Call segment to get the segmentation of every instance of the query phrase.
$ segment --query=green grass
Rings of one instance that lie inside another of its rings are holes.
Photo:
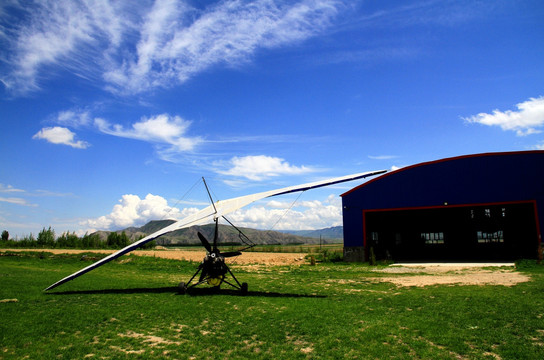
[[[91,263],[76,256],[25,253],[0,256],[0,358],[7,359],[122,359],[126,358],[203,359],[207,358],[228,359],[251,358],[274,359],[342,359],[347,358],[390,359],[531,359],[544,358],[544,268],[526,261],[519,271],[529,273],[533,281],[512,287],[496,286],[439,286],[403,288],[373,280],[381,275],[368,266],[360,264],[329,263],[296,267],[237,266],[232,268],[240,281],[249,282],[249,293],[246,297],[226,288],[216,295],[205,288],[195,289],[190,295],[177,295],[176,286],[179,281],[187,281],[198,264],[148,257],[125,256],[45,294],[42,290],[59,279]]]

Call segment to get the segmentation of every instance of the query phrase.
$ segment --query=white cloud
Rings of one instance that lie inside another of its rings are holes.
[[[218,170],[217,172],[221,174],[239,177],[244,177],[250,180],[259,181],[272,177],[283,175],[297,175],[317,171],[311,167],[301,166],[297,166],[291,165],[282,158],[272,157],[264,155],[259,155],[257,156],[234,157],[225,165],[230,168],[226,170]]]
[[[134,59],[124,59],[121,65],[113,64],[113,68],[104,77],[120,92],[136,93],[157,87],[166,87],[176,83],[182,83],[197,73],[216,65],[238,66],[248,61],[260,48],[273,48],[299,41],[312,36],[328,25],[333,16],[337,13],[338,1],[312,0],[277,5],[274,1],[262,0],[249,2],[227,1],[209,6],[204,11],[196,11],[188,8],[178,2],[165,0],[155,2],[144,18],[143,24],[139,29],[140,40],[136,46],[137,52]]]
[[[227,216],[236,226],[253,228],[267,230],[300,230],[317,229],[334,226],[338,226],[342,225],[342,218],[341,199],[335,195],[331,195],[324,201],[317,200],[296,202],[291,209],[292,203],[273,200],[267,203],[266,206],[256,206],[245,209],[241,209]]]
[[[0,184],[0,192],[5,193],[11,193],[16,192],[23,193],[26,191],[24,190],[15,188],[11,185],[5,185],[1,183]]]
[[[342,1],[334,0],[304,0],[278,3],[268,0],[244,1],[221,1],[199,10],[180,0],[159,0],[141,3],[136,8],[133,1],[103,1],[43,0],[15,9],[18,14],[17,23],[14,27],[8,13],[0,14],[0,29],[10,29],[10,34],[5,35],[9,55],[6,59],[11,66],[8,74],[2,75],[2,82],[13,92],[25,93],[39,88],[39,80],[45,74],[51,77],[54,71],[41,71],[46,67],[59,66],[81,77],[105,81],[105,86],[114,92],[131,94],[182,83],[196,74],[216,65],[238,66],[249,61],[259,50],[279,47],[309,38],[326,28],[339,10]]]
[[[192,150],[203,140],[199,137],[189,137],[185,136],[191,122],[183,119],[178,116],[171,116],[167,114],[162,114],[148,118],[144,117],[138,122],[132,124],[131,128],[126,129],[121,125],[117,124],[111,125],[106,120],[99,118],[94,119],[95,126],[103,133],[115,136],[145,141],[168,146],[159,150],[161,153],[166,154],[170,152],[183,152]]]
[[[42,139],[54,144],[59,144],[66,145],[70,146],[74,148],[84,149],[90,146],[90,144],[84,141],[74,141],[75,136],[76,134],[64,127],[47,127],[42,129],[37,133],[33,137],[33,139]]]
[[[380,155],[372,156],[374,155],[369,155],[368,158],[375,160],[388,160],[398,158],[398,156],[392,155]]]
[[[66,193],[62,193],[54,192],[46,190],[41,190],[29,191],[21,189],[16,188],[11,185],[5,185],[0,182],[0,193],[11,194],[15,194],[24,196],[29,197],[54,197],[73,196],[73,194]],[[37,204],[31,203],[27,200],[23,198],[17,197],[0,197],[0,202],[4,202],[18,205],[34,207],[38,206]]]
[[[91,117],[89,111],[85,110],[67,110],[65,111],[61,111],[56,115],[56,119],[54,121],[58,124],[66,126],[77,127],[89,125],[91,122]]]
[[[298,230],[315,229],[342,225],[341,199],[335,195],[329,195],[325,201],[313,200],[297,202],[293,204],[286,201],[272,201],[266,204],[240,209],[226,217],[237,226],[268,230]],[[169,206],[167,200],[160,196],[149,194],[143,199],[136,195],[125,194],[113,208],[110,214],[83,221],[80,225],[90,232],[98,230],[118,230],[133,226],[141,226],[152,220],[169,219],[179,220],[200,210],[195,207],[180,209]]]
[[[75,195],[72,193],[65,193],[52,191],[48,190],[44,190],[38,189],[33,194],[29,194],[30,196],[45,197],[72,197]]]
[[[417,1],[412,3],[402,2],[398,4],[387,2],[383,2],[384,6],[375,12],[364,12],[358,21],[368,26],[378,26],[388,28],[403,28],[415,26],[426,26],[430,25],[449,26],[454,26],[487,15],[495,10],[495,7],[488,2],[460,1]]]
[[[518,136],[523,136],[542,132],[537,129],[544,125],[544,96],[536,98],[532,98],[516,105],[517,111],[510,110],[504,111],[495,110],[490,114],[486,113],[482,113],[462,119],[470,123],[478,123],[489,126],[497,126],[506,131],[515,131]]]
[[[11,197],[7,198],[3,197],[0,197],[0,202],[4,202],[17,205],[33,207],[37,207],[38,205],[30,203],[26,200],[22,198]]]
[[[197,208],[188,208],[181,210],[169,206],[167,200],[160,196],[149,194],[143,199],[136,195],[125,194],[113,208],[110,214],[87,220],[80,225],[93,229],[115,230],[133,226],[141,226],[152,220],[169,219],[180,219],[197,211]]]
[[[89,61],[91,57],[95,56],[103,43],[119,46],[121,37],[127,25],[123,24],[121,6],[120,2],[96,1],[91,2],[67,0],[53,0],[49,1],[39,1],[14,8],[19,17],[15,26],[10,26],[9,43],[10,55],[8,60],[12,65],[12,71],[1,80],[7,88],[17,93],[23,93],[40,88],[37,81],[45,74],[52,74],[41,70],[46,66],[57,65],[74,71],[77,75],[82,76],[85,71],[95,71],[96,63],[101,60]],[[4,23],[12,22],[7,11],[0,19]]]
[[[290,205],[289,203],[276,200],[270,200],[272,201],[268,201],[266,205],[268,208],[281,209],[287,209],[291,206]]]

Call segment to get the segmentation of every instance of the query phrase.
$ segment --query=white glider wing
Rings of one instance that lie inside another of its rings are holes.
[[[121,256],[128,253],[153,240],[167,233],[192,226],[203,224],[209,221],[210,216],[216,218],[226,215],[254,202],[265,198],[284,194],[312,189],[364,178],[375,175],[381,174],[386,172],[386,170],[380,170],[351,175],[289,187],[248,195],[230,199],[217,201],[213,204],[193,214],[141,239],[114,253],[72,274],[47,287],[44,291],[50,290],[66,282],[74,279]]]

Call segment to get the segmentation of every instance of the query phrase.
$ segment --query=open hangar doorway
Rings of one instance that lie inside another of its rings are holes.
[[[430,207],[372,210],[363,210],[364,236],[363,242],[367,258],[372,252],[377,259],[400,261],[512,261],[523,258],[537,258],[540,233],[537,220],[536,205],[534,201],[463,205]]]

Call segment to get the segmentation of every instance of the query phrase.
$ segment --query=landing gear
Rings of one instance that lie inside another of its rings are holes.
[[[248,284],[244,282],[245,283],[242,283],[240,290],[242,295],[247,295],[248,291]]]
[[[185,282],[180,282],[178,286],[178,294],[182,295],[187,294],[189,288]],[[238,283],[240,286],[237,288],[240,290],[240,294],[244,296],[248,294],[248,284],[244,282],[244,283],[240,284]],[[214,293],[219,292],[220,288],[220,286],[212,286],[212,289]],[[230,285],[234,287],[236,287],[235,285],[228,283]],[[196,285],[191,286],[192,287]]]

